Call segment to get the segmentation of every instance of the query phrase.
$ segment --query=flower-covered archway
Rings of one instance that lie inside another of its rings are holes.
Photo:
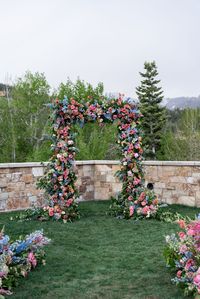
[[[138,126],[140,121],[141,115],[135,103],[126,102],[120,97],[117,99],[105,100],[100,102],[79,102],[73,98],[61,100],[56,99],[51,105],[53,112],[52,117],[53,141],[52,148],[53,154],[51,158],[45,175],[40,181],[39,185],[45,189],[49,199],[49,212],[50,216],[55,214],[62,217],[65,220],[70,220],[78,216],[78,205],[75,200],[78,196],[78,192],[75,184],[76,178],[74,169],[76,152],[75,139],[75,134],[73,131],[73,125],[78,123],[81,127],[88,122],[97,122],[100,126],[104,123],[112,123],[117,120],[118,128],[118,138],[117,142],[121,150],[121,168],[116,174],[123,183],[121,191],[113,205],[116,215],[122,214],[127,218],[133,216],[135,208],[145,208],[137,203],[147,200],[143,190],[144,181],[143,180],[142,157],[143,151],[141,145],[141,139]]]

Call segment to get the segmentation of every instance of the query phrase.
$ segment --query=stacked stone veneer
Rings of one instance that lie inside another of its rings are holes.
[[[200,207],[200,162],[198,162],[144,161],[146,185],[149,181],[154,184],[155,191],[158,195],[160,200],[170,204],[174,203]],[[36,189],[36,182],[39,177],[43,175],[44,170],[46,163],[42,167],[41,163],[12,163],[10,164],[0,164],[0,211],[10,210],[23,209],[33,206],[42,206],[45,202],[43,191]],[[77,181],[77,185],[80,195],[79,200],[107,200],[121,190],[121,184],[114,175],[120,166],[118,161],[77,161],[76,165]]]

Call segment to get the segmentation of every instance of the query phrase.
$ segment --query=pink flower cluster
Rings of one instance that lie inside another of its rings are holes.
[[[131,217],[135,216],[136,217],[140,216],[141,217],[149,218],[155,215],[158,209],[158,199],[154,192],[147,190],[143,190],[142,188],[142,192],[134,196],[138,199],[136,199],[135,200],[133,196],[128,196],[129,206],[129,216]]]
[[[196,294],[200,294],[200,219],[196,219],[198,220],[192,221],[187,225],[183,219],[178,222],[182,230],[178,233],[178,237],[175,237],[175,235],[169,236],[166,237],[167,247],[166,253],[166,257],[167,261],[170,266],[174,265],[174,269],[176,272],[176,277],[171,280],[178,285],[184,286],[185,294],[190,294],[188,293]]]

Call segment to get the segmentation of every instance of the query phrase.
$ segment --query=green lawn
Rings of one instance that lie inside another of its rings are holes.
[[[110,202],[100,201],[98,202],[86,202],[80,204],[81,219],[73,223],[66,224],[55,222],[39,222],[35,221],[27,222],[14,222],[9,221],[10,213],[0,214],[0,226],[5,225],[5,232],[14,238],[21,234],[26,234],[36,229],[43,228],[47,236],[51,238],[52,242],[46,249],[47,255],[46,259],[47,263],[45,267],[40,266],[30,273],[28,277],[20,280],[19,285],[14,291],[14,295],[10,296],[11,299],[29,299],[40,298],[45,299],[49,298],[56,299],[60,298],[93,299],[101,298],[120,299],[136,298],[151,299],[174,299],[183,298],[182,293],[170,281],[170,274],[165,267],[165,263],[162,255],[165,242],[164,235],[173,233],[178,228],[177,225],[159,222],[154,220],[145,220],[136,222],[129,220],[119,220],[106,215]],[[179,206],[173,206],[173,210],[175,210],[186,215],[193,216],[198,213],[200,209],[191,208]]]

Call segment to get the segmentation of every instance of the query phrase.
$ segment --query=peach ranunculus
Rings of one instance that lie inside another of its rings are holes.
[[[180,228],[184,229],[186,226],[185,221],[181,219],[182,220],[177,221],[178,225],[179,223]]]
[[[156,198],[152,201],[153,205],[158,205],[158,198]]]

